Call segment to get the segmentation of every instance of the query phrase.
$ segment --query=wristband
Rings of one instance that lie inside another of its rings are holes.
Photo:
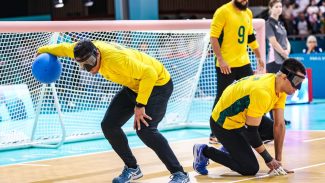
[[[140,107],[145,107],[147,105],[142,104],[137,102],[136,105],[136,107],[142,108]]]
[[[263,158],[266,164],[267,163],[268,163],[272,161],[273,159],[271,155],[270,155],[266,149],[264,151],[259,154],[263,157]]]

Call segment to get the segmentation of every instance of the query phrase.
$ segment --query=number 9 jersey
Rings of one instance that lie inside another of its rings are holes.
[[[217,9],[214,15],[210,28],[210,37],[217,38],[219,39],[220,48],[221,53],[224,60],[231,68],[236,67],[240,67],[246,65],[250,63],[248,54],[247,49],[248,44],[253,50],[258,48],[259,46],[256,40],[252,22],[252,12],[248,8],[245,10],[240,10],[235,7],[231,1]],[[217,63],[218,68],[220,63]]]

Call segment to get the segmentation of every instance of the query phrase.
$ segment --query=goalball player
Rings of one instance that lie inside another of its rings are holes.
[[[130,149],[127,138],[121,127],[134,115],[134,128],[137,134],[144,143],[155,152],[167,168],[172,174],[170,183],[185,183],[190,181],[188,175],[180,164],[167,141],[157,129],[159,123],[163,118],[166,112],[167,104],[173,90],[173,83],[169,73],[163,65],[156,59],[144,53],[133,49],[129,49],[115,43],[107,43],[99,41],[91,41],[86,39],[75,43],[65,43],[43,46],[38,49],[38,53],[49,53],[57,56],[74,58],[81,68],[93,74],[99,73],[107,80],[120,84],[124,87],[116,94],[111,102],[101,123],[102,131],[114,150],[124,162],[124,169],[120,175],[113,179],[113,183],[123,183],[138,179],[143,176],[136,159]]]
[[[287,95],[292,95],[296,90],[301,88],[301,85],[305,78],[306,72],[305,68],[302,63],[294,59],[290,58],[283,63],[279,72],[275,74],[271,73],[267,74],[248,76],[228,86],[215,107],[210,118],[210,126],[217,138],[222,144],[226,151],[222,151],[204,144],[196,144],[193,148],[194,157],[193,168],[199,173],[203,175],[209,174],[206,168],[209,159],[221,164],[242,175],[255,175],[259,170],[259,165],[251,146],[263,157],[266,164],[274,173],[282,175],[293,172],[282,168],[282,152],[285,134],[284,110]],[[273,128],[274,134],[274,139],[275,159],[270,155],[263,144],[262,140],[259,133],[259,128],[263,128],[263,124],[262,115],[273,109],[274,111],[274,124]]]
[[[213,107],[217,103],[226,87],[235,81],[247,76],[254,74],[250,62],[247,50],[247,45],[251,48],[255,54],[258,66],[257,69],[260,72],[264,71],[264,61],[261,57],[258,43],[255,36],[252,19],[253,17],[251,10],[248,9],[248,0],[232,0],[232,1],[218,8],[214,14],[210,29],[210,40],[216,59],[217,85],[217,93]],[[210,143],[217,143],[217,140],[211,132],[210,139]]]

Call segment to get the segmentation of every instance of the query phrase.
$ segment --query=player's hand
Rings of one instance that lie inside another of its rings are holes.
[[[289,170],[282,167],[283,169],[287,174],[294,173],[294,171],[293,170]],[[276,173],[272,171],[274,170],[269,170],[268,174],[274,173]]]
[[[275,175],[286,175],[287,173],[282,167],[281,162],[277,161],[276,159],[272,159],[272,161],[266,164],[270,169],[270,172],[268,173],[271,173]]]
[[[279,168],[271,170],[269,174],[272,176],[276,176],[287,175],[287,174],[284,169],[280,166]]]
[[[231,69],[227,63],[221,59],[218,59],[220,69],[222,74],[227,74],[227,75],[231,73]]]
[[[141,128],[141,123],[142,123],[147,126],[149,126],[148,121],[147,123],[146,119],[152,120],[152,118],[145,113],[145,107],[135,107],[134,110],[134,115],[135,113],[134,120],[134,129],[136,130],[140,130]]]
[[[258,59],[257,68],[257,73],[263,74],[264,72],[265,74],[265,63],[263,59]]]
[[[272,161],[271,160],[268,164],[267,162],[266,164],[270,169],[271,170],[279,168],[281,166],[281,162],[276,160],[276,159],[273,158]]]
[[[282,163],[279,161],[278,161],[283,169],[287,174],[291,173],[295,173],[294,172],[293,170],[289,170],[284,168],[283,167]],[[269,171],[269,172],[270,173],[272,170]]]

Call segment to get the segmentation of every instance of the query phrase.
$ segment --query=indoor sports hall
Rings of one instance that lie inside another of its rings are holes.
[[[323,83],[325,64],[325,53],[305,55],[293,52],[290,56],[301,61],[307,67],[307,74],[300,90],[287,98],[285,110],[285,119],[291,121],[286,126],[286,133],[283,148],[282,166],[295,172],[279,176],[272,175],[261,156],[255,152],[260,168],[256,176],[243,176],[221,165],[210,160],[208,175],[199,175],[193,168],[193,144],[205,144],[219,148],[223,146],[219,143],[209,144],[210,127],[209,122],[213,103],[215,99],[217,82],[214,55],[210,41],[210,29],[211,19],[161,20],[154,18],[147,20],[131,13],[126,20],[123,8],[129,8],[136,5],[126,0],[115,0],[115,20],[106,20],[93,18],[90,22],[77,19],[70,21],[12,21],[0,21],[0,183],[96,183],[111,182],[123,169],[123,162],[103,135],[101,122],[110,103],[122,86],[106,80],[99,74],[94,75],[80,69],[77,63],[69,57],[57,57],[62,67],[55,82],[41,83],[35,78],[32,69],[38,48],[45,45],[76,42],[86,39],[117,43],[126,47],[139,50],[161,61],[169,72],[174,84],[174,90],[169,100],[166,113],[158,128],[165,137],[193,183],[242,182],[259,182],[298,183],[307,182],[311,183],[322,182],[325,178],[325,99]],[[147,183],[161,183],[170,181],[170,173],[154,152],[141,141],[133,127],[133,116],[123,127],[132,151],[136,157],[143,174],[142,178],[130,182]],[[256,16],[252,21],[262,56],[266,60],[268,47],[265,32],[265,19]],[[246,48],[254,71],[257,67],[257,62],[252,49]],[[274,141],[264,144],[272,156],[274,155]],[[299,39],[295,38],[296,43],[291,43],[293,50],[300,46]],[[322,41],[319,46],[324,48],[324,37],[321,33],[317,38]],[[51,68],[44,77],[51,77],[56,68]],[[138,4],[144,6],[147,1],[138,0]],[[130,7],[122,6],[126,1]],[[253,1],[256,5],[260,1]]]

